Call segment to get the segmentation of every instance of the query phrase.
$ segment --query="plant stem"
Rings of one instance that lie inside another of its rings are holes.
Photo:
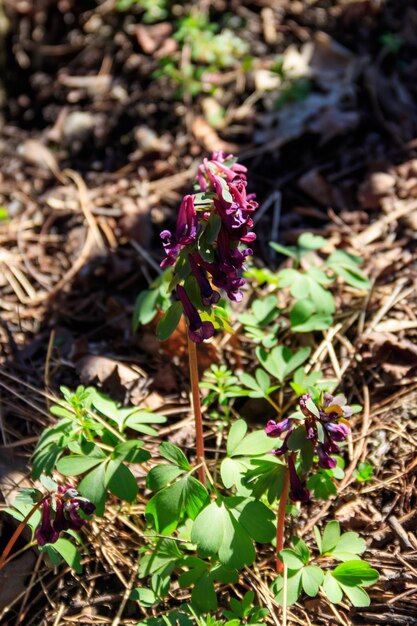
[[[20,523],[13,534],[3,551],[0,557],[0,570],[2,569],[10,552],[20,535],[23,531],[28,521],[36,510],[42,505],[43,499],[34,505],[26,516]]]
[[[283,549],[284,543],[284,538],[285,516],[290,483],[289,471],[287,467],[285,471],[283,488],[281,493],[280,498],[277,516],[276,548],[276,570],[278,574],[282,573],[284,568],[282,562],[279,558],[279,552]]]
[[[199,380],[197,353],[196,345],[187,334],[188,340],[189,368],[190,372],[190,378],[192,398],[192,405],[195,419],[196,443],[197,463],[202,465],[198,469],[198,474],[200,482],[204,485],[206,485],[206,481],[204,465],[205,461],[204,447],[203,430],[201,407],[200,399]]]

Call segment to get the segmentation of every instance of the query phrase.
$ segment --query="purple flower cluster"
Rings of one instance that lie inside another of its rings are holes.
[[[42,546],[48,543],[53,543],[57,541],[61,532],[70,529],[78,531],[88,522],[78,514],[80,509],[85,515],[91,515],[95,509],[95,505],[88,500],[79,496],[78,492],[72,487],[68,485],[64,487],[59,485],[57,492],[44,498],[42,505],[42,513],[41,522],[36,530],[35,535],[38,545]]]
[[[181,277],[177,274],[176,295],[183,305],[185,314],[189,323],[189,335],[194,342],[199,343],[213,335],[214,329],[212,322],[201,320],[198,308],[191,301],[190,295],[187,290],[187,276],[193,275],[198,285],[202,307],[208,307],[218,302],[220,294],[214,287],[225,292],[230,300],[239,301],[243,298],[241,288],[245,282],[241,275],[245,260],[253,251],[245,245],[255,240],[256,236],[251,230],[253,224],[252,215],[258,206],[253,194],[246,194],[246,167],[237,163],[232,155],[224,156],[222,151],[213,154],[211,159],[204,159],[198,170],[195,194],[185,196],[181,203],[174,232],[163,230],[161,235],[166,256],[161,265],[162,269],[173,265],[176,269],[181,266]]]
[[[338,442],[344,441],[350,433],[350,427],[347,420],[352,414],[352,408],[346,404],[346,398],[342,395],[334,396],[325,392],[317,405],[313,402],[311,394],[306,394],[300,397],[299,406],[305,418],[304,424],[306,431],[306,439],[311,442],[318,457],[318,465],[325,469],[333,469],[337,463],[335,458],[329,455],[339,452]],[[277,423],[271,419],[264,430],[268,436],[276,438],[286,434],[280,449],[273,450],[275,455],[280,456],[289,452],[288,442],[291,435],[299,424],[295,418],[289,417]],[[290,475],[291,490],[290,495],[293,500],[307,501],[309,497],[309,492],[298,476],[295,468],[293,455],[290,454],[287,459]]]

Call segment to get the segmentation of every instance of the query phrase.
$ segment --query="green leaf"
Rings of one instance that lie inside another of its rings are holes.
[[[257,466],[253,470],[247,471],[246,476],[245,484],[252,489],[252,495],[258,499],[265,493],[267,493],[268,503],[272,504],[274,500],[280,497],[283,487],[286,469],[284,465],[278,460],[257,460],[252,464]]]
[[[379,579],[379,575],[378,571],[372,568],[368,562],[360,560],[350,560],[352,561],[347,561],[337,566],[332,573],[333,577],[340,583],[351,586],[361,585],[366,586],[374,584]]]
[[[370,605],[370,600],[369,596],[366,591],[362,588],[358,586],[351,586],[339,583],[344,593],[346,594],[353,606],[358,607],[366,607]]]
[[[294,550],[288,549],[284,549],[279,552],[279,556],[281,561],[287,566],[289,570],[298,570],[304,567],[304,562],[300,557]]]
[[[191,536],[191,541],[197,545],[199,552],[203,557],[217,554],[222,544],[224,537],[224,528],[229,514],[224,505],[213,502],[201,512],[196,519],[193,525]]]
[[[146,554],[139,560],[139,579],[156,573],[160,573],[170,566],[173,568],[177,562],[183,555],[181,551],[179,550],[177,542],[171,539],[158,539],[152,554]]]
[[[227,442],[227,455],[232,456],[239,443],[240,443],[245,436],[247,431],[247,423],[242,419],[240,419],[235,422],[232,425],[229,432]]]
[[[326,264],[328,267],[332,269],[350,285],[359,289],[370,289],[370,282],[358,268],[362,261],[360,257],[353,255],[341,250],[337,250],[328,257]]]
[[[183,306],[180,301],[176,301],[170,306],[161,319],[158,324],[156,331],[157,336],[160,341],[164,341],[168,339],[177,327],[181,318],[183,311]]]
[[[52,544],[47,544],[46,547],[48,553],[53,552],[57,552],[76,573],[81,574],[82,572],[81,558],[80,554],[75,546],[68,540],[60,537],[57,541]]]
[[[302,590],[302,568],[300,569],[288,572],[287,585],[287,606],[290,606],[297,602]],[[281,575],[276,580],[273,585],[274,591],[276,594],[275,598],[280,605],[283,606],[283,576]]]
[[[221,217],[217,214],[214,214],[209,217],[207,225],[205,231],[205,237],[207,244],[211,245],[216,240],[220,230],[222,223]]]
[[[122,500],[129,502],[133,502],[137,496],[138,490],[137,480],[127,466],[119,461],[110,460],[107,466],[105,476],[105,482],[111,492]]]
[[[247,470],[247,463],[234,459],[227,457],[222,460],[220,470],[221,476],[224,486],[229,489],[240,484],[242,478],[245,474]]]
[[[352,560],[352,555],[358,555],[363,553],[366,548],[366,544],[364,540],[355,532],[349,532],[342,534],[339,540],[336,545],[332,550],[331,553],[334,558],[338,558],[343,561],[348,560]],[[344,558],[347,556],[349,558]]]
[[[303,588],[307,595],[311,597],[317,596],[320,587],[323,583],[324,579],[324,574],[320,567],[311,565],[304,567],[302,574],[302,584]]]
[[[374,468],[370,462],[366,461],[358,464],[357,468],[355,469],[354,474],[355,479],[359,482],[366,482],[371,481],[374,475]]]
[[[263,454],[270,451],[274,446],[274,440],[267,436],[263,429],[258,431],[255,431],[244,437],[236,446],[230,456],[254,456]]]
[[[298,249],[293,246],[284,246],[275,242],[269,242],[270,247],[277,252],[281,254],[292,258],[296,260],[298,260],[299,256],[297,250]]]
[[[275,518],[275,514],[266,506],[261,502],[255,498],[233,497],[226,497],[224,501],[228,509],[234,512],[239,522],[253,540],[260,543],[269,543],[275,535],[276,529],[274,522]]]
[[[57,491],[58,487],[58,484],[50,477],[45,475],[41,475],[40,477],[40,481],[47,491],[52,492]]]
[[[307,436],[305,426],[301,425],[296,428],[290,436],[288,440],[288,446],[290,450],[296,451],[300,450],[304,448],[307,442]]]
[[[308,489],[313,491],[316,498],[326,500],[331,496],[337,494],[337,490],[330,476],[323,472],[319,471],[318,473],[313,475],[308,479],[307,484]]]
[[[138,601],[141,605],[145,607],[149,607],[155,604],[159,601],[154,592],[150,589],[141,587],[136,587],[138,588],[133,589],[129,597],[130,600]]]
[[[145,325],[153,320],[157,312],[157,301],[160,294],[158,289],[143,290],[137,297],[132,321],[133,325],[133,333],[138,329],[139,325]]]
[[[194,523],[191,536],[192,542],[196,544],[199,553],[204,557],[218,554],[220,562],[228,568],[241,569],[245,564],[250,565],[254,560],[256,555],[251,538],[248,534],[223,503],[213,502],[199,514]]]
[[[322,248],[326,245],[327,241],[326,239],[320,236],[317,236],[311,233],[303,233],[298,239],[298,246],[305,249],[310,250],[318,250]]]
[[[55,468],[57,460],[63,453],[63,448],[54,442],[52,445],[48,445],[36,452],[36,450],[32,458],[32,476],[34,480],[39,479],[40,475],[44,472],[49,475],[52,473]]]
[[[112,459],[120,461],[125,461],[131,463],[143,463],[149,460],[152,457],[148,451],[142,449],[144,445],[144,442],[140,440],[130,440],[125,442],[122,442],[116,445],[112,454]]]
[[[318,527],[315,525],[313,529],[318,549],[320,554],[323,554],[322,544],[322,540],[320,532]]]
[[[333,520],[327,523],[323,533],[322,540],[322,550],[321,554],[326,554],[331,552],[338,542],[340,538],[340,526],[339,522]]]
[[[101,463],[84,477],[78,486],[78,490],[81,495],[91,501],[96,506],[95,515],[102,516],[104,512],[104,508],[106,497],[105,472],[105,463]]]
[[[66,476],[76,476],[85,472],[93,468],[103,462],[103,457],[98,458],[96,457],[76,455],[69,455],[59,460],[56,467],[59,472]]]
[[[342,600],[343,596],[343,592],[340,586],[333,576],[332,577],[332,572],[328,571],[325,576],[324,580],[323,589],[326,595],[330,602],[337,604]]]
[[[173,444],[169,442],[163,442],[159,447],[159,451],[162,456],[185,471],[190,471],[192,468],[186,457],[182,451],[178,447]]]
[[[201,510],[209,500],[208,492],[202,484],[192,476],[186,476],[155,494],[149,501],[145,510],[145,515],[147,519],[154,527],[157,532],[161,534],[169,534],[175,530],[186,512],[190,519],[195,519]]]
[[[169,464],[161,464],[152,468],[148,474],[146,480],[146,484],[147,488],[153,491],[157,491],[161,489],[173,481],[185,471],[177,465]]]
[[[152,412],[139,409],[126,408],[124,409],[119,409],[120,418],[122,418],[121,429],[129,428],[138,432],[153,436],[157,435],[157,431],[152,427],[148,426],[149,423],[156,424],[164,423],[167,421],[166,417]]]
[[[268,353],[262,348],[257,348],[256,353],[260,362],[270,374],[281,382],[296,369],[309,357],[311,350],[309,347],[302,348],[293,354],[291,350],[285,346],[277,346]]]
[[[295,552],[299,555],[302,560],[304,564],[307,564],[310,558],[310,551],[305,543],[301,538],[297,537],[293,537],[292,539],[292,543],[294,547]]]
[[[327,329],[332,324],[333,320],[331,313],[320,312],[316,312],[316,305],[309,299],[304,299],[295,303],[290,312],[289,316],[292,330],[296,332],[309,332]]]
[[[259,385],[257,381],[250,375],[246,373],[242,373],[240,376],[240,381],[243,385],[252,390],[248,395],[253,398],[262,398],[265,394],[263,390]]]
[[[192,602],[200,611],[204,612],[215,611],[217,608],[217,598],[211,576],[209,572],[204,572],[200,578],[197,581],[192,591],[191,596]]]

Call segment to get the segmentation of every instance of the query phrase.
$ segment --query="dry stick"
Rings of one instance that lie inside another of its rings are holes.
[[[201,407],[200,399],[199,382],[198,365],[196,345],[190,338],[187,334],[188,344],[189,364],[192,399],[192,403],[195,420],[196,438],[196,443],[197,463],[202,465],[198,470],[199,481],[205,486],[206,482],[205,471],[204,467],[205,459],[204,448],[203,429]]]
[[[279,552],[283,549],[284,543],[284,531],[286,507],[288,496],[290,482],[289,477],[289,471],[287,467],[285,471],[283,488],[280,497],[277,518],[276,547],[276,570],[279,575],[283,572],[283,564],[279,557]]]
[[[2,569],[10,552],[20,535],[23,531],[28,521],[36,510],[42,505],[43,499],[34,505],[26,516],[20,523],[13,534],[2,553],[0,557],[0,570]]]

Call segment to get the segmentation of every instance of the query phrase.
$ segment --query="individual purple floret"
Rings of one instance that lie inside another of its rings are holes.
[[[199,286],[201,298],[201,309],[215,305],[221,296],[212,286],[225,291],[230,300],[240,302],[243,296],[241,289],[245,282],[242,276],[245,261],[253,252],[246,244],[254,241],[257,237],[251,230],[253,223],[252,215],[258,206],[254,194],[246,194],[246,167],[237,163],[232,155],[225,156],[223,152],[214,152],[211,159],[205,158],[198,169],[196,185],[196,194],[185,196],[180,206],[176,226],[174,232],[164,230],[161,235],[166,256],[160,266],[164,268],[174,266],[174,284],[181,286],[185,291],[180,290],[177,294],[184,306],[184,311],[189,323],[189,335],[192,340],[198,343],[212,336],[214,329],[210,322],[198,322],[194,305],[189,305],[187,277],[193,274]],[[188,315],[187,310],[191,313],[192,319]]]
[[[305,485],[305,482],[301,481],[301,480],[297,473],[294,462],[293,455],[289,455],[288,460],[287,460],[290,478],[290,497],[293,501],[297,501],[306,502],[310,499],[310,495],[309,491]]]
[[[85,515],[91,515],[95,509],[95,505],[85,498],[81,497],[73,487],[69,486],[59,486],[57,492],[50,495],[43,499],[41,522],[36,530],[35,535],[38,545],[42,546],[48,543],[53,543],[57,541],[61,532],[70,529],[78,531],[89,521],[83,518],[79,514],[80,509]]]
[[[272,420],[269,420],[265,429],[266,434],[271,437],[280,437],[284,431],[288,430],[291,424],[291,419],[287,418],[278,423]]]
[[[317,404],[313,402],[312,395],[308,393],[300,397],[299,406],[305,418],[304,423],[306,434],[306,439],[312,443],[314,451],[318,458],[318,465],[324,469],[334,469],[337,464],[336,459],[330,455],[338,453],[338,443],[344,441],[350,433],[350,427],[346,419],[352,415],[352,408],[346,404],[346,399],[343,395],[333,396],[327,393],[322,396]],[[300,424],[299,417],[296,413],[293,417],[286,418],[278,422],[270,420],[265,428],[265,433],[273,438],[285,436],[281,446],[272,452],[277,456],[282,456],[289,452],[288,442],[291,435]],[[289,455],[287,459],[289,469],[292,476],[292,498],[302,500],[305,496],[304,490],[309,491],[304,487],[300,488],[295,477],[296,471],[292,455]],[[291,458],[292,467],[289,466]]]
[[[196,240],[198,228],[197,214],[194,205],[194,195],[186,195],[183,199],[179,209],[175,230],[173,234],[168,230],[164,230],[160,234],[161,239],[165,240],[163,243],[164,249],[167,256],[161,263],[162,269],[174,265],[178,255],[184,246],[191,244]]]
[[[212,304],[216,304],[219,300],[220,296],[219,292],[213,290],[209,280],[208,279],[206,270],[203,266],[198,264],[199,256],[190,254],[189,256],[189,260],[192,272],[196,279],[199,286],[202,301],[205,306],[208,306]]]
[[[212,323],[208,321],[202,321],[198,311],[194,306],[190,300],[185,289],[180,284],[176,288],[176,293],[184,308],[184,313],[189,321],[189,334],[191,339],[196,343],[200,343],[203,341],[212,337],[214,333],[214,327]]]

